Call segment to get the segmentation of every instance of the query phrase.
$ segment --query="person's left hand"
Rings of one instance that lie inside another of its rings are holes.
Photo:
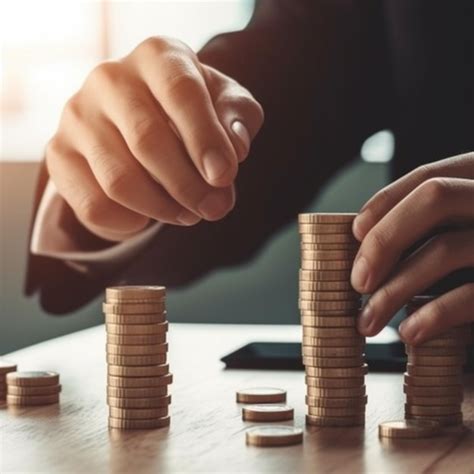
[[[468,153],[429,164],[416,169],[379,192],[364,205],[354,222],[353,229],[355,237],[362,242],[353,267],[351,278],[352,285],[358,292],[372,295],[359,317],[358,328],[361,335],[372,336],[377,334],[403,305],[441,279],[456,270],[474,266],[474,153]],[[415,345],[433,337],[452,327],[474,320],[474,282],[463,285],[438,297],[415,312],[400,325],[400,333],[405,342]],[[433,235],[434,237],[401,261],[402,255],[419,240]],[[443,231],[436,234],[440,227]]]

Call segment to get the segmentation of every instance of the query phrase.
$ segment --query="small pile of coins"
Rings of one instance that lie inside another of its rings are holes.
[[[168,386],[173,381],[167,362],[168,346],[166,340],[168,325],[166,318],[165,300],[166,292],[165,288],[160,286],[123,286],[106,288],[106,301],[103,305],[107,337],[106,352],[108,373],[107,378],[107,402],[109,406],[109,427],[120,429],[153,429],[170,425],[169,408],[171,397],[168,393]]]
[[[45,371],[24,371],[22,372],[9,372],[7,375],[7,402],[9,405],[26,406],[33,406],[54,404],[59,402],[60,398],[61,386],[59,383],[59,374],[55,372]]]
[[[6,360],[0,360],[0,401],[6,400],[7,390],[7,385],[6,376],[9,372],[13,372],[17,370],[17,365],[13,363]]]
[[[406,419],[427,420],[433,420],[444,426],[448,426],[461,424],[463,420],[461,404],[463,399],[463,383],[462,376],[469,334],[469,328],[466,326],[453,328],[437,337],[417,346],[405,345],[408,358],[407,371],[404,375],[404,392],[406,396],[405,413]],[[430,296],[419,296],[412,299],[407,306],[407,315],[411,314],[434,298]]]
[[[305,367],[307,392],[306,401],[308,412],[306,419],[307,424],[319,426],[355,426],[364,424],[367,399],[364,377],[368,370],[364,357],[365,338],[360,335],[356,328],[356,321],[360,305],[360,295],[353,290],[350,281],[352,265],[360,243],[352,235],[352,224],[356,214],[345,213],[341,214],[313,213],[315,214],[299,214],[299,228],[301,243],[301,266],[299,280],[299,306],[303,331],[302,356]]]

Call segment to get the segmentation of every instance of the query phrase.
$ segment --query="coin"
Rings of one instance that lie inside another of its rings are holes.
[[[323,271],[330,270],[344,270],[351,269],[353,264],[353,260],[312,260],[302,259],[301,264],[301,269],[306,270],[319,270]]]
[[[443,386],[433,387],[417,387],[405,384],[404,385],[404,394],[423,397],[433,397],[454,396],[460,393],[464,390],[462,385]]]
[[[160,354],[165,354],[168,350],[168,346],[167,342],[162,344],[138,345],[126,345],[106,344],[106,351],[108,354],[131,355],[137,355]]]
[[[301,324],[306,327],[329,327],[333,328],[342,327],[356,327],[356,318],[352,316],[344,317],[336,317],[338,316],[330,317],[321,317],[301,316]]]
[[[107,314],[140,314],[161,313],[165,311],[165,304],[162,302],[156,302],[158,303],[136,304],[123,304],[103,303],[102,306],[103,312]]]
[[[155,387],[160,386],[164,386],[172,383],[172,374],[168,373],[168,374],[162,376],[144,377],[124,377],[108,375],[107,379],[108,385],[112,387],[134,388]]]
[[[168,406],[164,407],[144,409],[123,408],[109,407],[109,416],[113,418],[126,419],[130,420],[143,419],[149,419],[160,418],[168,416]]]
[[[107,395],[111,397],[122,398],[147,398],[160,397],[164,396],[168,394],[168,388],[168,385],[159,386],[139,388],[127,388],[107,386]]]
[[[404,381],[407,385],[418,386],[440,386],[458,385],[458,386],[462,384],[462,377],[458,375],[452,376],[425,377],[415,376],[410,376],[407,372],[404,375]]]
[[[365,385],[360,387],[342,388],[321,388],[317,387],[307,386],[307,394],[309,397],[322,398],[320,397],[335,398],[355,398],[362,397],[366,395],[366,389]]]
[[[360,300],[360,295],[354,291],[299,291],[299,299],[302,300],[334,301],[347,300]]]
[[[405,412],[410,415],[427,416],[451,415],[455,415],[461,411],[461,408],[460,404],[450,405],[437,405],[429,406],[417,405],[405,404]]]
[[[168,328],[168,322],[161,322],[163,323],[153,324],[140,325],[130,324],[107,324],[106,329],[108,334],[127,335],[150,335],[163,334],[167,332]]]
[[[461,412],[453,415],[448,415],[430,416],[428,419],[433,420],[439,422],[441,426],[449,426],[458,425],[462,423],[463,419],[463,415]],[[412,418],[417,420],[422,419],[427,419],[425,416],[412,415],[406,414],[406,418],[411,420]]]
[[[299,428],[291,426],[275,426],[259,426],[250,428],[246,432],[246,442],[248,445],[259,446],[286,446],[303,443],[303,431]]]
[[[170,417],[166,415],[166,417],[150,419],[126,419],[109,417],[109,427],[117,429],[154,429],[159,428],[166,427],[170,425]]]
[[[406,346],[405,351],[407,355],[412,354],[416,356],[458,356],[463,357],[465,353],[465,347],[458,344],[457,346],[431,347],[422,347]]]
[[[341,250],[307,250],[303,249],[301,252],[301,259],[305,260],[326,261],[346,261],[344,260],[352,261],[357,253],[356,250],[349,249]]]
[[[166,289],[164,286],[136,285],[125,285],[127,286],[106,287],[106,300],[115,299],[120,300],[124,299],[131,300],[147,298],[152,299],[163,299],[166,295]]]
[[[347,223],[351,224],[357,215],[356,213],[302,213],[298,215],[298,223],[321,223],[326,224]]]
[[[166,354],[158,354],[138,356],[125,355],[107,354],[106,357],[107,363],[112,365],[133,366],[143,366],[158,365],[166,363],[167,358]]]
[[[0,375],[3,375],[7,373],[16,371],[18,366],[14,363],[10,361],[4,359],[0,359]]]
[[[350,282],[351,281],[309,281],[299,280],[299,287],[300,291],[319,292],[347,292],[354,291]]]
[[[307,407],[308,415],[312,416],[321,417],[338,417],[357,416],[365,413],[365,405],[354,405],[356,406],[342,407],[331,407],[309,406]]]
[[[263,422],[292,420],[294,417],[294,409],[287,405],[268,404],[264,405],[249,405],[242,408],[242,418],[246,421]]]
[[[363,353],[363,346],[343,347],[326,347],[308,346],[302,345],[302,352],[303,356],[318,357],[352,357],[357,356]]]
[[[11,372],[7,373],[6,378],[8,384],[11,385],[29,386],[52,385],[58,385],[59,381],[59,374],[55,372],[49,371],[22,371],[20,372]]]
[[[344,388],[359,387],[364,385],[364,378],[363,376],[347,378],[330,378],[314,377],[306,376],[305,381],[306,385],[311,386],[322,388]]]
[[[420,366],[463,366],[466,360],[464,356],[420,356],[412,354],[408,354],[407,358],[409,363]]]
[[[158,365],[140,366],[125,366],[109,364],[107,368],[109,376],[124,377],[130,378],[137,377],[158,377],[165,376],[169,371],[169,365],[167,364]]]
[[[158,397],[150,398],[152,397],[142,398],[129,398],[107,397],[107,403],[110,407],[123,408],[151,408],[164,407],[168,406],[171,402],[171,394],[166,396]]]
[[[333,251],[337,250],[354,251],[356,252],[360,246],[359,242],[355,241],[355,242],[336,243],[314,242],[306,242],[302,241],[300,244],[300,250],[321,251]]]
[[[460,342],[459,339],[451,338],[442,338],[438,339],[434,339],[429,341],[424,342],[424,343],[417,346],[415,347],[420,348],[427,348],[448,347],[446,348],[453,347],[459,347]]]
[[[105,324],[115,324],[132,325],[137,324],[141,325],[161,323],[166,321],[166,311],[162,313],[138,314],[113,314],[109,313],[105,314]]]
[[[363,415],[359,415],[348,417],[321,417],[309,415],[306,415],[306,425],[318,426],[338,427],[361,426],[365,424],[365,414]]]
[[[319,397],[305,396],[305,401],[306,405],[316,407],[329,407],[338,408],[358,406],[366,406],[368,398],[366,395],[360,397],[338,398]]]
[[[363,353],[362,355],[350,357],[341,357],[335,358],[317,357],[303,356],[303,365],[308,366],[323,368],[341,368],[356,367],[361,366],[365,361]]]
[[[55,394],[46,395],[30,396],[20,396],[11,394],[7,394],[6,400],[9,405],[27,406],[42,405],[54,404],[59,402],[59,393]]]
[[[345,234],[351,236],[353,239],[352,232],[352,221],[347,223],[335,223],[331,224],[323,223],[299,223],[298,227],[300,234],[312,234],[316,235],[339,234]]]
[[[7,390],[8,394],[20,396],[25,396],[48,395],[55,394],[61,392],[61,385],[54,385],[32,386],[27,386],[13,385],[9,384]]]
[[[458,395],[437,397],[431,397],[415,396],[407,395],[406,398],[407,403],[414,405],[427,406],[431,406],[435,403],[438,405],[453,405],[461,403],[463,400],[463,394],[459,393]]]
[[[360,346],[364,347],[365,343],[365,338],[360,335],[356,337],[338,338],[322,338],[307,336],[303,336],[302,342],[304,345],[322,347],[347,347]]]
[[[418,376],[445,376],[462,375],[462,365],[454,366],[419,366],[408,363],[407,366],[407,371],[409,375]]]
[[[346,282],[350,280],[351,269],[341,270],[309,270],[299,269],[299,277],[300,281],[317,281],[319,282],[324,281],[342,281]]]
[[[265,387],[254,387],[238,390],[236,394],[236,401],[239,403],[248,403],[252,404],[271,403],[281,403],[286,401],[286,396],[287,394],[285,390],[277,388]]]
[[[356,328],[319,328],[315,327],[303,326],[303,337],[324,338],[357,338],[361,337]]]
[[[166,342],[166,333],[158,333],[160,334],[140,335],[129,335],[107,334],[107,344],[132,345],[139,345],[158,344],[162,344]]]
[[[300,238],[302,243],[310,243],[314,244],[317,243],[336,244],[340,244],[342,243],[347,244],[358,245],[359,243],[351,234],[347,233],[325,234],[305,233],[301,233],[300,229]]]
[[[337,368],[324,368],[307,366],[305,369],[306,375],[310,377],[335,378],[343,378],[358,377],[366,375],[368,372],[368,368],[367,364],[364,364],[359,367]]]
[[[302,310],[307,310],[320,311],[318,310],[342,311],[358,309],[360,306],[359,300],[335,301],[319,301],[299,300],[299,308]]]
[[[411,439],[431,437],[440,434],[440,425],[438,422],[429,420],[399,420],[395,421],[389,421],[379,424],[379,437],[400,438],[407,438]]]

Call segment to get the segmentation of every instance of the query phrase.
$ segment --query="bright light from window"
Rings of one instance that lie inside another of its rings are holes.
[[[361,148],[361,155],[364,161],[376,163],[384,163],[388,162],[392,159],[394,152],[394,136],[392,132],[388,130],[382,130],[367,138]]]

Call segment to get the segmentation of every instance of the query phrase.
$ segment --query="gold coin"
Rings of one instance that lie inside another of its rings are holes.
[[[364,353],[358,356],[333,358],[319,357],[303,356],[303,365],[308,366],[323,368],[340,368],[355,367],[360,366],[365,362]]]
[[[331,244],[350,244],[355,246],[360,244],[359,243],[352,234],[346,233],[319,234],[311,233],[302,233],[300,228],[300,239],[302,243],[309,243],[316,244],[320,243]]]
[[[434,397],[430,397],[416,396],[406,395],[406,402],[412,405],[427,406],[431,406],[435,403],[438,405],[453,405],[457,404],[462,403],[463,399],[463,394],[459,393],[458,395],[450,396]]]
[[[319,301],[299,300],[299,307],[301,310],[318,311],[346,311],[355,310],[359,309],[360,305],[360,300],[334,301]]]
[[[18,366],[14,363],[10,361],[4,359],[0,359],[0,375],[3,375],[7,373],[16,371]]]
[[[366,406],[368,398],[366,395],[359,397],[339,398],[317,397],[305,396],[305,401],[306,405],[314,407],[319,407],[338,408],[360,406]]]
[[[348,301],[355,300],[360,303],[360,295],[354,291],[310,291],[300,290],[299,293],[299,300],[322,301],[339,301],[343,300]]]
[[[292,420],[294,417],[294,409],[288,405],[278,404],[266,404],[260,405],[249,405],[242,408],[242,419],[246,421],[263,422]]]
[[[429,397],[433,397],[454,396],[459,395],[463,390],[463,386],[459,385],[431,387],[417,387],[409,385],[404,384],[404,393],[411,396]],[[437,404],[435,399],[433,404]]]
[[[365,385],[360,387],[342,388],[321,388],[317,387],[307,386],[307,394],[309,397],[322,398],[357,398],[362,397],[366,395],[366,389]]]
[[[103,312],[107,314],[141,314],[160,313],[164,312],[166,308],[164,302],[156,302],[158,303],[138,304],[123,304],[103,303],[102,306]]]
[[[45,405],[58,403],[60,398],[59,393],[47,395],[29,396],[20,396],[11,394],[7,394],[6,399],[8,404],[11,405],[26,406]]]
[[[108,375],[107,379],[108,385],[112,387],[133,388],[141,388],[150,387],[165,386],[172,383],[172,374],[169,373],[163,376],[153,377],[120,377]]]
[[[343,347],[326,347],[308,346],[302,345],[302,356],[319,357],[343,357],[341,358],[360,356],[363,352],[364,349],[363,346]]]
[[[128,285],[124,286],[118,286],[106,288],[105,296],[107,301],[110,299],[116,299],[120,300],[124,299],[129,300],[141,299],[145,298],[148,299],[163,299],[166,295],[166,289],[164,286],[136,285]]]
[[[168,350],[168,346],[167,342],[162,344],[138,345],[126,345],[106,344],[106,350],[107,354],[130,355],[138,355],[161,354],[165,354]]]
[[[7,392],[12,395],[21,396],[26,396],[47,395],[56,394],[61,392],[61,385],[54,385],[32,386],[8,385]]]
[[[357,241],[355,242],[347,243],[316,243],[300,242],[300,250],[319,251],[336,251],[340,250],[347,251],[352,251],[357,252],[360,246],[359,242]]]
[[[439,422],[441,426],[449,426],[458,425],[463,422],[463,417],[462,412],[454,415],[449,415],[429,416],[428,419],[433,420]],[[427,417],[423,416],[405,414],[407,419],[427,419]]]
[[[461,411],[461,404],[453,405],[442,405],[444,406],[437,405],[429,406],[405,404],[405,412],[410,415],[427,416],[451,415],[455,415]]]
[[[349,249],[341,250],[311,250],[301,249],[301,260],[318,261],[353,261],[356,254],[356,250]]]
[[[336,317],[338,316],[330,317],[321,317],[301,316],[301,323],[303,326],[316,327],[328,327],[332,328],[345,327],[356,327],[356,318],[351,316],[345,317]]]
[[[301,269],[299,272],[299,278],[300,282],[303,281],[345,281],[349,282],[351,274],[351,269],[341,270],[309,270]]]
[[[164,396],[168,394],[168,385],[163,385],[165,386],[160,386],[140,388],[129,388],[115,387],[107,386],[107,397],[126,398],[147,398],[160,397]]]
[[[405,351],[407,355],[411,354],[417,356],[458,356],[463,357],[465,353],[465,348],[462,344],[461,347],[458,343],[458,346],[431,347],[422,347],[406,346]]]
[[[106,359],[108,364],[116,365],[129,366],[147,366],[165,364],[167,360],[167,354],[158,354],[138,356],[125,355],[107,354]]]
[[[154,429],[159,428],[166,427],[170,425],[170,417],[168,416],[166,417],[150,419],[125,419],[109,417],[109,427],[116,429]]]
[[[49,371],[21,371],[19,372],[11,372],[7,373],[6,378],[7,384],[12,385],[29,386],[52,385],[59,385],[59,374],[55,372]]]
[[[405,372],[404,377],[404,381],[407,385],[416,386],[439,386],[462,385],[462,377],[458,375],[452,376],[424,377],[416,376],[412,376]]]
[[[241,389],[236,392],[236,401],[239,403],[248,403],[252,404],[271,403],[281,403],[286,401],[287,392],[283,389],[268,387],[253,387],[251,388]]]
[[[463,370],[461,365],[455,366],[419,366],[408,363],[407,366],[407,371],[409,375],[418,376],[445,376],[462,375]]]
[[[407,358],[409,363],[420,366],[463,366],[466,360],[464,356],[420,356],[412,354],[409,354]]]
[[[164,407],[144,409],[123,408],[109,407],[109,416],[113,418],[125,419],[129,420],[148,419],[160,418],[168,416],[169,411],[168,406]]]
[[[438,422],[429,420],[399,420],[395,421],[389,421],[379,424],[379,436],[382,437],[394,438],[417,439],[435,436],[440,433],[440,425]]]
[[[171,402],[171,394],[166,396],[158,397],[150,398],[152,397],[142,398],[129,398],[107,397],[107,403],[110,407],[123,408],[153,408],[164,407],[168,406]]]
[[[347,223],[336,223],[332,224],[312,223],[299,223],[298,227],[300,234],[313,234],[317,235],[336,234],[343,234],[350,235],[353,239],[352,230],[352,221]]]
[[[164,304],[166,300],[165,298],[157,298],[123,299],[111,298],[106,301],[107,304],[123,305],[142,304],[155,304],[157,303]]]
[[[307,410],[309,416],[324,417],[339,417],[356,416],[360,415],[365,414],[365,405],[359,405],[361,406],[341,407],[326,407],[312,406],[308,406]]]
[[[361,337],[356,328],[319,328],[315,327],[303,326],[303,337],[322,338],[357,338]]]
[[[350,282],[351,281],[307,281],[299,280],[299,288],[300,292],[304,291],[313,292],[349,292],[354,291]],[[349,297],[344,299],[350,299]]]
[[[327,378],[306,376],[305,381],[306,385],[311,386],[322,388],[345,388],[360,387],[364,385],[364,378],[363,376],[347,378]]]
[[[111,376],[132,378],[137,377],[158,377],[165,376],[169,371],[169,364],[142,366],[125,366],[109,364],[107,367],[108,375]]]
[[[365,363],[358,367],[336,368],[326,368],[306,366],[305,369],[306,375],[310,377],[333,378],[347,378],[365,376],[368,372],[368,367]]]
[[[321,223],[326,224],[347,223],[351,224],[357,215],[356,213],[316,213],[302,213],[298,215],[298,223]]]
[[[166,321],[166,311],[162,313],[146,314],[113,314],[109,313],[105,314],[105,324],[111,324],[134,325],[134,324],[143,325],[161,323]]]
[[[250,428],[246,432],[246,442],[248,445],[259,446],[286,446],[298,444],[301,444],[303,440],[303,431],[299,428],[285,425],[279,426],[270,425],[272,426],[259,426]]]
[[[326,260],[310,260],[302,259],[301,264],[301,269],[308,270],[319,270],[323,271],[330,270],[344,270],[351,269],[353,264],[353,260],[342,260],[338,261]]]
[[[111,334],[107,334],[107,344],[130,345],[139,345],[158,344],[162,344],[166,342],[166,333],[158,333],[160,334],[140,335],[127,335]]]
[[[150,335],[163,334],[167,332],[168,328],[168,322],[162,322],[164,323],[152,324],[141,325],[129,324],[106,324],[106,330],[108,334],[125,335]]]
[[[439,339],[434,339],[426,342],[415,347],[420,348],[433,348],[444,347],[448,348],[453,347],[459,347],[460,342],[459,339],[451,338],[443,338]]]
[[[321,417],[309,415],[306,415],[306,424],[313,426],[339,427],[361,426],[365,424],[365,413],[364,415],[360,415],[344,417]]]
[[[342,338],[322,338],[307,336],[303,336],[302,343],[304,345],[319,347],[349,347],[360,346],[364,347],[365,343],[365,338],[362,336]]]

